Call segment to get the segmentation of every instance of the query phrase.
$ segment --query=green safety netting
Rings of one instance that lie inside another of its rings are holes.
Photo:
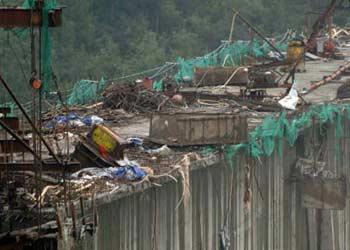
[[[271,51],[271,47],[266,43],[261,44],[258,40],[253,40],[252,42],[248,41],[237,41],[233,43],[226,43],[218,49],[208,54],[201,57],[186,60],[182,58],[177,58],[178,71],[174,78],[177,82],[192,81],[194,74],[194,67],[204,68],[218,66],[236,66],[244,64],[248,55],[255,58],[260,58],[266,56]],[[278,42],[274,45],[281,51],[286,51],[288,46],[287,42]]]
[[[335,124],[336,137],[339,138],[343,136],[343,124],[342,122],[344,118],[350,120],[350,104],[326,104],[324,105],[313,106],[307,111],[292,119],[288,119],[285,112],[283,112],[277,117],[270,116],[264,119],[261,125],[249,134],[248,142],[236,145],[224,145],[224,152],[226,161],[232,166],[234,157],[238,152],[242,152],[254,158],[257,158],[265,156],[271,156],[276,148],[278,153],[281,157],[283,148],[283,139],[291,146],[294,145],[301,130],[311,126],[314,119],[321,126],[328,123]]]
[[[250,41],[238,41],[231,43],[226,42],[220,46],[220,47],[204,56],[186,60],[182,58],[178,58],[176,63],[177,69],[177,73],[173,76],[177,83],[192,81],[195,67],[227,66],[241,65],[244,64],[247,56],[251,56],[256,58],[260,58],[266,56],[271,51],[271,47],[266,42],[262,43],[257,40]],[[289,35],[282,35],[276,38],[279,42],[276,42],[275,46],[281,51],[286,51],[288,46],[287,41],[293,36],[287,33]],[[83,80],[83,83],[79,82],[74,86],[70,96],[74,96],[79,97],[82,90],[80,87],[87,80]],[[163,82],[164,78],[161,78],[153,83],[153,89],[157,91],[163,91]],[[99,97],[88,94],[92,99],[82,98],[87,103],[92,101]],[[68,101],[68,104],[72,103],[77,104],[85,104],[80,101],[79,102],[73,101],[74,102]],[[169,65],[165,64],[161,69],[165,68]],[[159,72],[165,73],[166,71],[160,70]],[[94,91],[86,91],[88,92],[94,93]],[[170,70],[173,67],[169,67]]]
[[[161,67],[156,76],[151,78],[158,78],[153,84],[153,89],[156,91],[163,91],[163,82],[164,78],[159,78],[160,75],[164,75],[169,70],[173,68],[172,65],[177,66],[177,73],[173,76],[177,83],[192,81],[195,67],[226,66],[240,65],[244,63],[247,56],[249,55],[256,58],[260,58],[267,55],[271,50],[270,46],[266,43],[261,43],[257,40],[253,40],[252,42],[246,41],[237,41],[234,43],[225,43],[212,52],[202,57],[186,60],[182,58],[178,58],[176,64],[170,64],[171,67],[167,64]],[[85,104],[93,101],[100,98],[99,97],[100,92],[95,90],[91,81],[83,80],[76,83],[71,91],[68,101],[68,105]],[[276,38],[278,41],[275,46],[282,51],[286,51],[287,47],[287,41],[291,36],[287,31],[287,33]],[[81,92],[86,93],[82,98]],[[88,89],[83,89],[88,85]]]
[[[163,79],[162,79],[158,81],[155,81],[153,84],[153,89],[157,91],[163,91]]]
[[[6,115],[9,117],[14,117],[16,116],[15,112],[17,105],[16,107],[15,103],[10,102],[8,103],[0,104],[0,108],[10,108],[11,110],[12,111],[8,114]]]
[[[81,80],[76,83],[72,91],[69,95],[67,100],[67,104],[70,105],[81,105],[89,103],[93,101],[97,101],[101,98],[100,97],[106,86],[106,81],[102,78],[99,82],[95,81],[87,80]]]

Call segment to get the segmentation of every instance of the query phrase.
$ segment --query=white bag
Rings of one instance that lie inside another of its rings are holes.
[[[286,96],[278,102],[282,107],[291,110],[295,110],[299,99],[298,94],[298,92],[295,87],[295,83],[294,82],[290,90],[290,91],[287,96]]]

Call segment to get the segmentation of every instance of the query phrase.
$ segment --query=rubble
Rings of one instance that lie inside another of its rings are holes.
[[[59,207],[68,210],[74,210],[73,202],[81,199],[93,200],[97,194],[122,193],[146,184],[160,186],[159,179],[166,178],[177,182],[180,178],[183,182],[183,200],[184,204],[190,195],[189,182],[189,171],[193,162],[203,161],[216,157],[227,160],[227,151],[233,155],[246,141],[254,140],[250,133],[267,117],[284,111],[288,116],[293,116],[307,107],[306,101],[302,102],[304,97],[313,95],[312,91],[349,75],[350,64],[337,53],[349,58],[350,33],[348,28],[332,30],[336,51],[331,58],[323,59],[324,53],[311,54],[308,46],[298,42],[298,54],[291,47],[285,62],[281,59],[287,54],[275,48],[270,50],[278,57],[255,60],[246,65],[227,67],[220,66],[210,67],[194,67],[194,77],[192,81],[186,78],[186,82],[176,81],[168,76],[156,80],[149,76],[140,81],[114,82],[107,86],[100,101],[90,105],[53,108],[42,116],[43,127],[37,132],[47,140],[52,152],[47,148],[41,151],[41,162],[36,159],[34,154],[29,154],[23,143],[31,146],[42,147],[40,143],[34,142],[35,134],[22,134],[20,146],[14,136],[9,137],[7,132],[0,142],[1,185],[0,190],[1,200],[0,213],[2,221],[9,222],[10,227],[0,226],[0,232],[13,231],[13,235],[21,235],[23,231],[17,231],[16,223],[28,228],[26,234],[37,234],[36,222],[40,219],[44,228],[60,234]],[[1,120],[5,121],[15,132],[21,131],[19,119],[6,117],[9,110],[0,108]],[[133,130],[131,137],[122,135],[123,128],[130,128],[140,117],[145,119],[136,126],[150,132],[142,135]],[[33,169],[21,171],[9,170],[9,164],[18,164]],[[338,89],[338,98],[348,98],[348,85]],[[338,63],[336,70],[326,73],[316,67],[334,65]],[[305,60],[305,70],[296,70],[300,60],[304,60],[305,56],[310,60]],[[52,165],[54,155],[61,161]],[[158,84],[157,89],[153,88],[154,83]],[[5,173],[11,177],[9,182]],[[75,213],[71,211],[72,221]],[[322,48],[331,46],[322,44]],[[288,82],[291,76],[293,84]],[[284,73],[286,69],[290,76]]]
[[[110,86],[105,90],[103,108],[107,108],[122,109],[127,112],[138,113],[148,113],[161,110],[175,108],[179,107],[178,103],[172,101],[170,97],[165,95],[160,92],[156,92],[146,89],[141,85],[136,85],[133,83],[123,84],[125,83],[117,83]]]

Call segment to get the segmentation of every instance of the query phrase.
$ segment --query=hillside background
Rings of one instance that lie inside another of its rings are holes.
[[[187,58],[201,55],[217,47],[221,41],[228,38],[232,17],[231,7],[235,7],[252,23],[270,37],[284,32],[289,28],[293,28],[303,32],[308,10],[317,11],[325,6],[329,1],[309,0],[210,0],[58,0],[59,4],[65,6],[63,19],[64,26],[52,30],[53,46],[53,68],[59,83],[65,89],[70,88],[78,79],[108,79],[144,70],[169,61],[175,61],[178,56]],[[23,100],[29,99],[31,93],[27,83],[30,76],[30,58],[29,41],[25,38],[19,38],[13,31],[0,30],[0,72],[16,91]],[[247,27],[236,19],[234,39],[243,39],[248,37]],[[350,22],[349,9],[337,10],[335,21],[339,26]],[[0,4],[12,6],[23,2],[2,0]],[[5,94],[0,90],[0,103],[8,100]],[[339,1],[342,6],[347,6],[350,1]],[[308,14],[311,20],[315,20],[316,16]]]

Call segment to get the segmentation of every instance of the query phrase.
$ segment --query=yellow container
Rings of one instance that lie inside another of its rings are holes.
[[[106,152],[112,153],[119,145],[118,138],[114,135],[112,131],[111,131],[107,128],[103,126],[97,126],[93,129],[92,134],[92,140],[99,146],[105,147],[104,148],[108,151]]]
[[[292,65],[301,58],[302,58],[296,70],[299,72],[304,72],[305,70],[305,59],[304,61],[305,48],[304,43],[300,41],[290,41],[288,45],[287,56],[286,63],[290,65]]]
[[[305,48],[305,47],[302,42],[298,41],[292,41],[288,43],[287,57],[287,61],[288,63],[292,63],[298,60],[302,57],[304,56]]]

